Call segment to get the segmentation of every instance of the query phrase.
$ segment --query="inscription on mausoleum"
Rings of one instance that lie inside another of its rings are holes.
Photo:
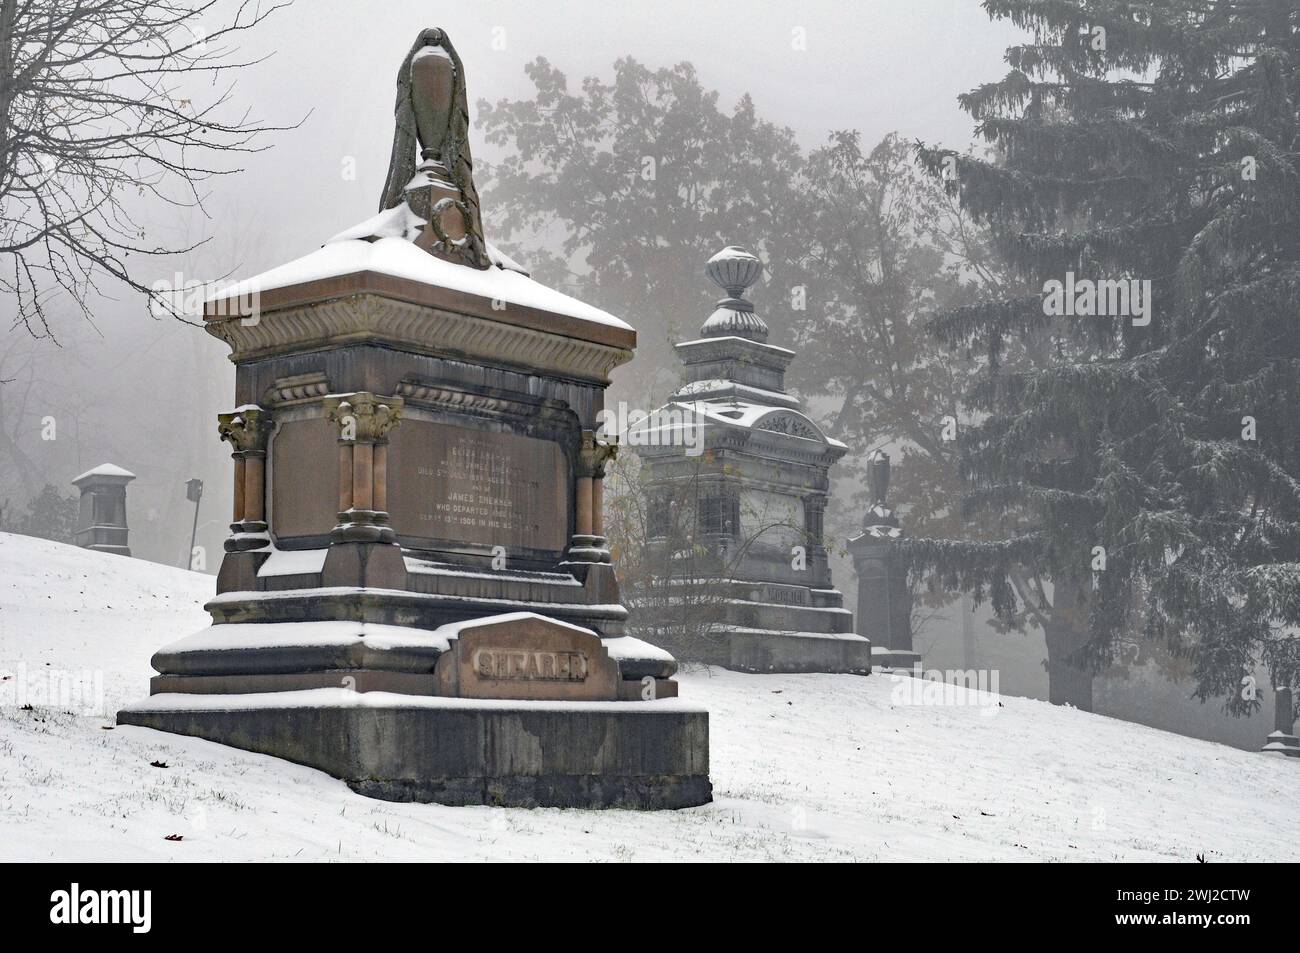
[[[558,443],[507,433],[484,432],[409,418],[394,434],[392,457],[394,470],[390,504],[392,523],[399,535],[421,539],[546,550],[562,550],[567,539],[567,465]]]

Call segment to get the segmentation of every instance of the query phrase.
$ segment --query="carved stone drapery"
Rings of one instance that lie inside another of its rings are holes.
[[[469,142],[469,119],[464,66],[444,29],[433,28],[422,31],[398,71],[395,111],[395,136],[380,210],[392,208],[406,201],[428,225],[417,245],[445,259],[485,270],[491,265],[484,239],[478,195],[473,180],[473,166]]]
[[[868,463],[868,486],[871,505],[864,517],[863,528],[869,532],[879,528],[898,527],[900,523],[886,501],[890,480],[890,457],[885,451],[877,449],[870,457]]]
[[[336,541],[363,542],[395,542],[395,534],[388,524],[387,499],[388,435],[401,419],[404,399],[397,397],[382,397],[366,392],[360,392],[326,398],[326,416],[339,427],[339,521],[332,534]]]

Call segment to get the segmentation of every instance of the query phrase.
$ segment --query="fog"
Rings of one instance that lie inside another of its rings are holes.
[[[971,118],[957,107],[958,94],[1004,75],[1003,50],[1018,37],[1010,26],[992,23],[975,0],[930,0],[690,2],[619,3],[585,0],[547,3],[495,0],[436,5],[412,0],[297,0],[240,43],[247,56],[270,58],[240,72],[231,105],[266,123],[298,126],[263,139],[269,150],[241,159],[242,171],[210,181],[202,210],[141,207],[141,220],[160,235],[211,239],[186,259],[150,262],[138,277],[210,280],[252,275],[309,252],[335,233],[376,213],[389,159],[395,71],[421,27],[446,28],[465,62],[472,118],[478,101],[527,98],[534,92],[524,65],[544,56],[576,85],[587,75],[610,78],[614,60],[628,55],[653,68],[690,61],[705,87],[718,90],[724,110],[749,93],[760,116],[792,129],[804,150],[822,144],[832,129],[858,129],[868,145],[888,133],[962,149],[973,141]],[[231,507],[229,449],[217,439],[216,414],[233,409],[233,373],[224,345],[193,325],[150,315],[141,297],[106,284],[89,323],[70,306],[51,310],[57,341],[37,340],[5,320],[0,355],[0,459],[0,500],[19,506],[48,483],[71,495],[71,479],[99,463],[115,463],[137,474],[127,493],[131,548],[138,558],[177,565],[185,564],[195,510],[185,497],[185,480],[201,478],[206,488],[198,518],[199,569],[217,571]],[[1003,690],[1045,694],[1041,636],[993,635],[980,616],[975,626],[989,663],[1005,668]],[[961,629],[952,613],[919,642],[941,666],[966,661],[944,650],[946,636]],[[475,158],[488,167],[497,156],[476,128],[471,139]],[[1268,712],[1237,732],[1243,745],[1257,740]],[[851,596],[855,583],[843,560],[836,566],[837,586]],[[624,314],[643,334],[664,332],[642,315]],[[477,183],[489,203],[492,181]],[[677,316],[689,325],[703,314]]]
[[[337,231],[374,214],[388,166],[395,70],[420,28],[437,25],[449,30],[466,65],[470,101],[527,98],[532,90],[524,65],[541,56],[566,73],[574,87],[586,75],[610,76],[615,59],[630,55],[653,68],[691,61],[705,86],[718,89],[724,109],[748,92],[762,116],[793,129],[804,148],[820,144],[831,129],[858,128],[868,143],[893,130],[909,137],[960,145],[971,140],[971,120],[956,107],[957,94],[1002,72],[1001,53],[1013,34],[965,0],[721,4],[673,2],[625,6],[587,0],[560,4],[494,0],[430,8],[428,3],[297,0],[240,42],[241,56],[267,59],[238,73],[230,114],[246,107],[256,121],[299,127],[261,139],[268,150],[241,158],[242,172],[209,180],[202,210],[177,210],[156,203],[138,208],[141,222],[172,246],[177,236],[209,242],[183,259],[137,264],[145,281],[249,276],[307,253]],[[229,461],[216,435],[215,414],[228,409],[233,376],[224,346],[195,327],[150,315],[141,297],[106,283],[90,324],[68,303],[50,310],[57,341],[33,341],[23,329],[5,330],[0,378],[15,378],[3,398],[3,428],[12,439],[4,452],[22,455],[0,468],[0,499],[19,505],[49,482],[71,493],[68,481],[92,466],[111,461],[138,474],[129,491],[132,551],[140,558],[183,565],[193,516],[182,483],[191,476],[205,480],[198,543],[219,555],[230,505]],[[495,152],[476,134],[471,144],[481,165],[490,165]],[[47,417],[55,418],[54,440],[40,438]],[[196,101],[211,92],[196,83]]]

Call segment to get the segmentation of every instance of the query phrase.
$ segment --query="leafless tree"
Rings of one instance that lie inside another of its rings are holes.
[[[147,201],[202,208],[206,181],[238,171],[239,154],[261,151],[264,134],[293,127],[264,124],[232,107],[233,74],[266,58],[241,58],[233,42],[293,0],[262,3],[252,0],[0,0],[0,294],[17,300],[15,323],[37,337],[52,336],[46,310],[56,298],[69,297],[89,320],[91,300],[105,282],[119,282],[144,295],[157,307],[175,314],[170,298],[145,285],[134,260],[185,252],[194,247],[163,247],[148,237],[138,218]]]
[[[667,648],[683,660],[710,659],[725,643],[727,604],[736,599],[735,578],[749,554],[778,536],[785,542],[792,538],[805,542],[805,533],[788,512],[742,501],[738,526],[726,526],[722,532],[712,532],[701,517],[702,479],[708,478],[701,462],[690,474],[665,482],[647,482],[638,457],[626,452],[610,468],[606,526],[624,600],[631,612],[628,633]]]

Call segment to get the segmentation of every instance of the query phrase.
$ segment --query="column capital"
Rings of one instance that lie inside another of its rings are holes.
[[[274,424],[273,418],[269,411],[256,406],[242,407],[235,411],[218,415],[218,432],[221,440],[229,442],[232,446],[234,453],[242,454],[253,453],[266,453],[267,441]]]
[[[582,430],[578,460],[578,476],[603,480],[608,463],[616,458],[618,450],[617,437],[606,440],[598,439],[593,430]]]
[[[324,398],[328,418],[339,426],[341,440],[345,442],[374,443],[386,440],[389,432],[400,422],[404,406],[404,399],[396,396],[386,397],[366,392],[358,392],[350,394],[334,395]]]

